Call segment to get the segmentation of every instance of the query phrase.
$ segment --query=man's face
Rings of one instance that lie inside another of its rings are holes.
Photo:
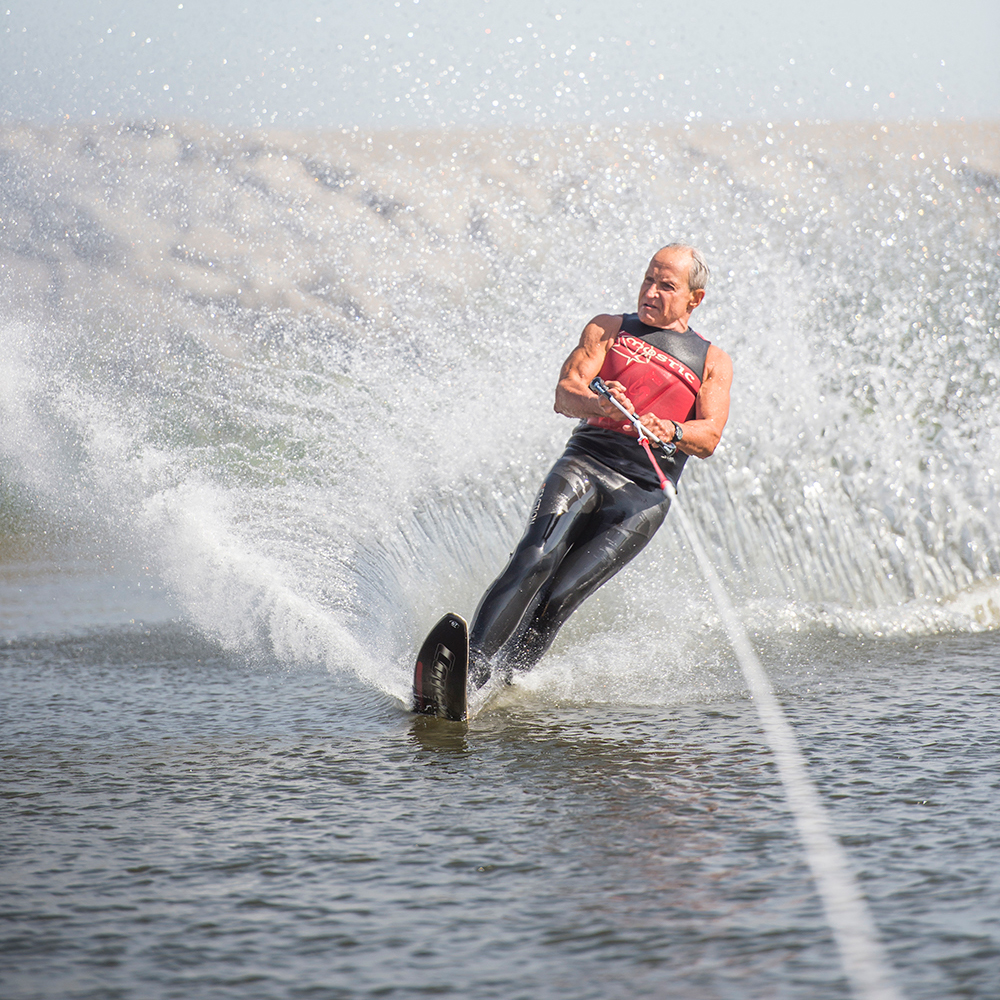
[[[638,301],[638,319],[647,325],[662,329],[672,328],[682,331],[687,328],[688,318],[693,309],[701,302],[705,293],[703,289],[692,291],[687,284],[691,261],[689,252],[685,250],[660,251],[651,261],[641,285]]]

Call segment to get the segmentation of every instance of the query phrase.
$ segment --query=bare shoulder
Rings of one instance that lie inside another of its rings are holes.
[[[605,314],[600,314],[589,321],[584,328],[578,343],[568,356],[561,369],[560,379],[564,381],[568,376],[572,380],[587,382],[599,371],[607,354],[614,342],[621,327],[622,317]]]
[[[599,343],[613,341],[620,331],[622,324],[622,315],[600,314],[590,320],[584,328],[580,342],[580,346],[595,346]]]
[[[711,379],[720,382],[732,383],[733,369],[732,360],[729,355],[715,344],[711,344],[708,348],[705,360],[704,381]]]

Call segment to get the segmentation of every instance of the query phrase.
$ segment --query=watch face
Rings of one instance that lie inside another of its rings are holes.
[[[674,440],[683,440],[683,429],[680,424],[674,421]]]

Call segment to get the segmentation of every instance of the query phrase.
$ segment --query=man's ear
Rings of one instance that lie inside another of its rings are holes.
[[[702,303],[705,295],[705,289],[699,289],[691,291],[690,308],[692,310]]]

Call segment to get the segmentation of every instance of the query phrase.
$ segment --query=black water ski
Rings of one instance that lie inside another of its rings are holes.
[[[462,722],[467,716],[467,689],[469,654],[468,626],[464,619],[450,612],[440,620],[427,637],[419,651],[414,672],[413,693],[413,709],[416,713],[436,716]]]

